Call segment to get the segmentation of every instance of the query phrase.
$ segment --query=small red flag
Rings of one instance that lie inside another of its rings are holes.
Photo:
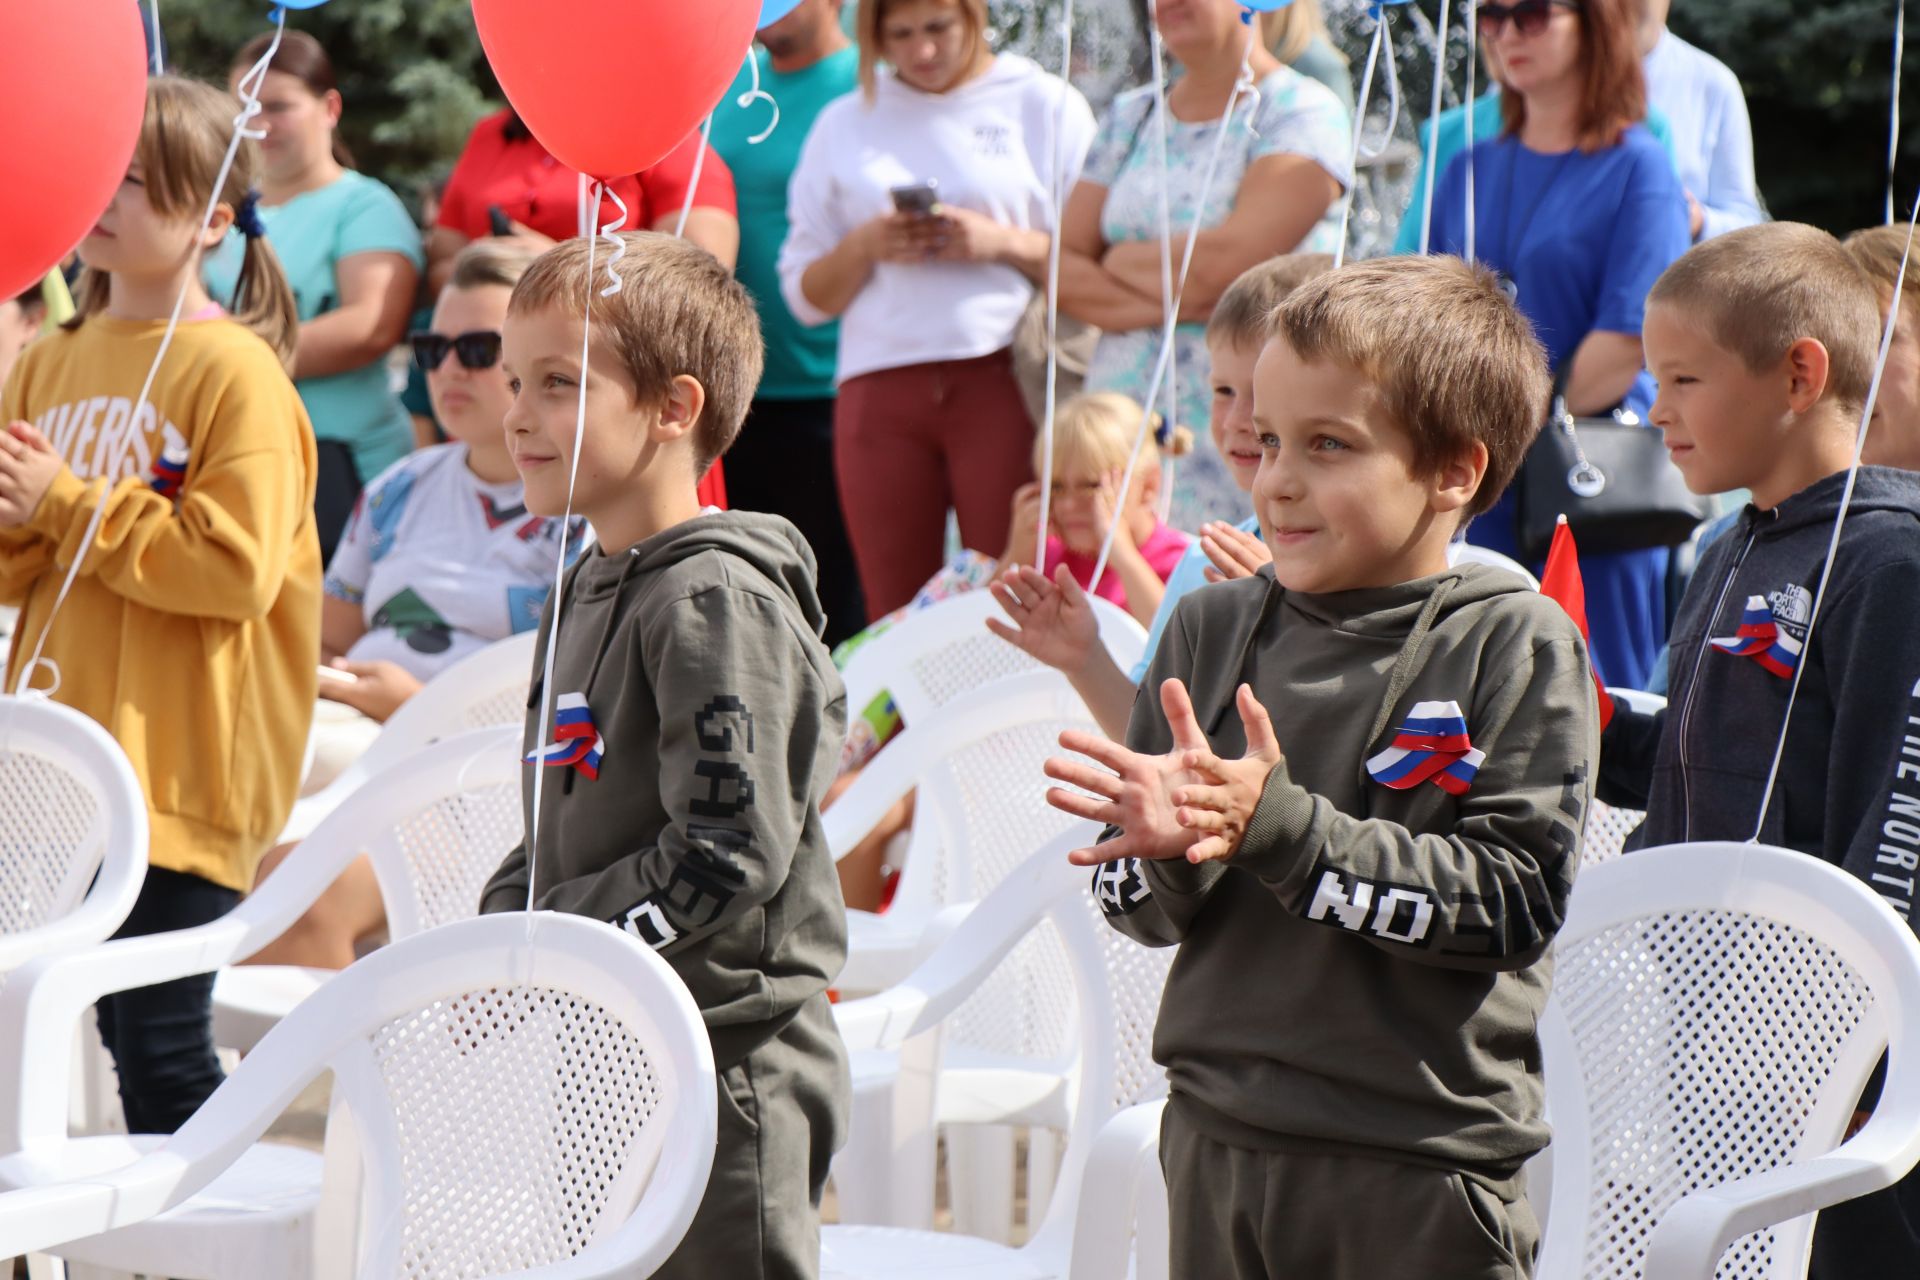
[[[1559,604],[1574,622],[1584,641],[1589,637],[1583,582],[1580,570],[1574,536],[1564,515],[1559,518],[1540,579],[1540,592]],[[1613,702],[1597,669],[1592,667],[1589,659],[1597,695],[1601,728],[1608,726],[1614,712]]]

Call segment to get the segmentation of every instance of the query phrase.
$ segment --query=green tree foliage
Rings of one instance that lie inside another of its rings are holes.
[[[476,120],[504,102],[479,45],[469,0],[338,0],[314,10],[288,10],[287,24],[316,36],[334,60],[345,105],[341,133],[360,168],[414,201],[420,181],[448,170]],[[267,0],[159,0],[170,70],[224,83],[236,53],[251,37],[270,30]]]
[[[1675,0],[1670,28],[1725,61],[1744,84],[1752,118],[1760,188],[1774,217],[1815,223],[1837,233],[1883,221],[1895,13],[1901,0]],[[1903,220],[1920,184],[1920,48],[1920,27],[1911,26],[1902,80],[1903,135],[1896,190]]]

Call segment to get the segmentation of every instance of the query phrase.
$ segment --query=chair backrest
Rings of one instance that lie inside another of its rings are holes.
[[[440,739],[477,729],[508,725],[520,728],[525,723],[538,633],[527,630],[491,644],[454,663],[425,684],[390,717],[361,760],[369,768],[380,768]]]
[[[1919,1089],[1920,946],[1907,926],[1861,882],[1815,858],[1770,847],[1724,843],[1663,847],[1583,870],[1555,950],[1554,991],[1540,1023],[1554,1154],[1541,1275],[1604,1280],[1639,1280],[1649,1239],[1676,1202],[1691,1193],[1826,1152],[1836,1145],[1892,1027],[1896,1036],[1885,1096]],[[1739,1237],[1720,1260],[1722,1280],[1780,1280],[1803,1275],[1809,1218]]]
[[[1504,554],[1465,541],[1456,541],[1449,544],[1448,553],[1449,564],[1475,563],[1497,568],[1510,572],[1523,580],[1534,590],[1538,590],[1539,582],[1527,568]]]
[[[986,630],[988,617],[1007,618],[989,590],[976,590],[946,599],[908,616],[854,653],[844,672],[849,716],[858,716],[879,692],[888,692],[906,725],[959,697],[1003,678],[1045,669],[1013,645]],[[1145,632],[1130,615],[1103,599],[1092,599],[1102,641],[1122,670],[1130,670],[1144,652]]]
[[[1059,752],[1058,737],[1067,728],[1099,732],[1091,714],[1063,676],[1043,668],[992,682],[910,725],[870,763],[860,783],[893,797],[916,790],[914,824],[891,911],[918,912],[981,898],[1039,845],[1069,828],[1077,821],[1046,804],[1042,762]],[[851,788],[826,814],[836,851],[844,846],[842,806],[856,798]]]
[[[521,795],[520,728],[503,726],[458,734],[428,746],[387,770],[384,777],[362,788],[308,840],[345,841],[371,858],[386,907],[389,937],[396,939],[470,917],[477,913],[482,887],[525,833]]]
[[[141,787],[124,752],[104,729],[82,713],[40,697],[0,696],[0,975],[31,956],[104,940],[123,922],[143,883],[148,851],[148,814]]]
[[[1645,811],[1613,806],[1596,799],[1588,814],[1582,841],[1581,867],[1588,867],[1612,860],[1624,853],[1626,841],[1645,819]],[[1663,696],[1622,688],[1610,688],[1609,692],[1616,702],[1645,713],[1656,713],[1667,705]]]
[[[530,1271],[549,1280],[653,1274],[684,1235],[705,1192],[716,1137],[715,1076],[708,1036],[698,1009],[670,966],[647,947],[607,924],[574,916],[507,913],[458,922],[397,942],[347,968],[269,1032],[214,1095],[160,1151],[128,1169],[101,1176],[99,1219],[81,1234],[142,1220],[180,1202],[229,1166],[316,1076],[329,1069],[358,1141],[369,1209],[359,1233],[359,1274],[411,1278],[508,1276]],[[60,981],[59,970],[33,966],[21,982]],[[9,1016],[36,1006],[9,999]]]

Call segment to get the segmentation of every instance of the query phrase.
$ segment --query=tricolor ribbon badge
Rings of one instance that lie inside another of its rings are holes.
[[[1368,772],[1375,780],[1392,789],[1407,790],[1430,781],[1453,796],[1465,795],[1486,755],[1471,746],[1465,719],[1456,701],[1425,701],[1417,704],[1396,733],[1390,747],[1368,760]]]
[[[1750,658],[1774,676],[1792,678],[1802,651],[1802,643],[1779,624],[1766,596],[1753,595],[1747,598],[1740,625],[1734,637],[1710,639],[1710,644],[1718,650],[1736,656]]]
[[[597,779],[605,742],[595,727],[591,711],[583,694],[567,693],[559,696],[554,713],[554,741],[523,757],[523,763],[562,767],[573,766],[591,780]]]
[[[183,446],[168,445],[153,461],[150,467],[149,487],[167,499],[177,498],[184,482],[189,456],[188,450]]]

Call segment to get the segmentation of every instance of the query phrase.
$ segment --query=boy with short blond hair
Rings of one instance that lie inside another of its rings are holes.
[[[1585,648],[1567,615],[1515,576],[1475,564],[1448,568],[1447,544],[1462,523],[1494,501],[1546,415],[1550,383],[1540,345],[1489,273],[1447,258],[1394,258],[1350,266],[1304,284],[1280,308],[1254,374],[1254,417],[1263,454],[1253,492],[1273,561],[1256,576],[1195,591],[1176,608],[1121,747],[1084,734],[1061,741],[1100,764],[1050,760],[1055,806],[1108,824],[1100,843],[1074,860],[1099,865],[1092,889],[1110,924],[1148,945],[1178,945],[1153,1046],[1171,1081],[1160,1147],[1171,1200],[1173,1266],[1183,1276],[1299,1276],[1344,1280],[1415,1274],[1437,1280],[1529,1275],[1539,1233],[1524,1198],[1520,1169],[1547,1141],[1535,1023],[1548,991],[1546,952],[1565,914],[1590,787],[1597,719]]]
[[[571,569],[541,624],[542,649],[562,618],[549,689],[537,665],[526,731],[525,807],[532,840],[534,771],[545,769],[536,849],[516,848],[484,889],[482,911],[518,910],[532,905],[604,919],[660,951],[686,983],[705,1016],[718,1072],[719,1141],[706,1197],[683,1243],[656,1276],[803,1279],[819,1272],[818,1209],[830,1158],[843,1139],[849,1094],[846,1060],[825,992],[846,958],[845,911],[817,805],[834,773],[844,726],[844,690],[823,645],[812,555],[791,525],[777,516],[702,510],[694,486],[739,430],[760,371],[760,340],[752,300],[708,253],[667,236],[627,234],[615,294],[601,296],[609,263],[580,239],[543,254],[516,286],[503,333],[503,363],[517,394],[504,423],[530,512],[557,516],[569,503],[595,527],[599,544]],[[582,320],[592,292],[588,367],[581,368]],[[584,426],[575,459],[575,432],[584,398]]]
[[[1859,470],[1812,637],[1815,599],[1842,504],[1882,331],[1876,286],[1832,236],[1808,225],[1772,223],[1732,232],[1695,248],[1669,268],[1650,292],[1643,338],[1660,391],[1649,413],[1689,486],[1700,494],[1745,487],[1754,497],[1733,528],[1707,548],[1677,613],[1671,637],[1671,692],[1666,711],[1651,716],[1619,705],[1603,739],[1599,794],[1605,801],[1648,813],[1629,847],[1751,838],[1813,854],[1857,875],[1911,922],[1920,839],[1912,820],[1920,772],[1913,759],[1913,717],[1920,717],[1920,632],[1910,624],[1920,591],[1920,477],[1871,465]],[[1812,1255],[1815,1280],[1914,1274],[1920,1267],[1920,1186],[1901,1186],[1822,1213]],[[1761,809],[1783,727],[1787,737],[1771,802]]]
[[[1901,268],[1906,261],[1908,234],[1905,226],[1875,226],[1852,233],[1842,243],[1850,256],[1876,286],[1882,315],[1895,312],[1895,329],[1886,369],[1881,382],[1863,457],[1870,464],[1920,471],[1920,270],[1909,262],[1903,278]],[[1901,293],[1897,309],[1893,306],[1896,281]]]
[[[1117,666],[1101,643],[1090,603],[1070,575],[1057,574],[1053,580],[1025,567],[1008,574],[995,588],[1012,621],[1011,625],[990,618],[988,626],[1036,659],[1065,673],[1104,731],[1116,739],[1123,737],[1136,691],[1180,598],[1209,582],[1251,575],[1269,560],[1256,516],[1235,525],[1220,520],[1201,525],[1197,538],[1169,576],[1140,661],[1130,672]],[[1250,492],[1260,453],[1252,422],[1252,373],[1276,308],[1299,285],[1332,269],[1333,258],[1326,254],[1290,254],[1268,259],[1238,276],[1215,304],[1206,329],[1212,389],[1210,430],[1217,453],[1225,460],[1236,484]]]

